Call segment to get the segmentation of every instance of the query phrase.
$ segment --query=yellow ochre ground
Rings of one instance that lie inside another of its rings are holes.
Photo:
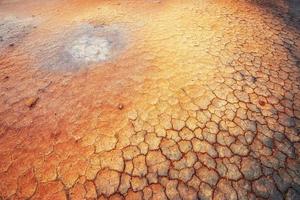
[[[46,199],[50,200],[77,199],[118,199],[139,200],[179,199],[192,200],[276,199],[300,200],[300,192],[300,31],[297,1],[218,0],[0,0],[0,199]]]

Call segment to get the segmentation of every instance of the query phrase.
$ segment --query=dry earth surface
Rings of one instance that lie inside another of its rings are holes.
[[[241,199],[300,199],[300,54],[299,1],[211,0],[0,0],[0,199],[100,199],[154,199],[204,199],[228,200]]]

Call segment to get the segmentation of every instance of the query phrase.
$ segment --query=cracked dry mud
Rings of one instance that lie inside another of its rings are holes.
[[[299,21],[288,1],[170,0],[132,0],[124,1],[112,0],[10,1],[0,1],[0,65],[0,199],[63,199],[204,199],[300,199],[300,114]],[[90,47],[79,43],[80,54],[76,57],[94,61],[75,64],[72,56],[64,57],[62,52],[77,40],[76,31],[80,26],[85,33],[87,24],[91,27],[115,27],[112,32],[99,32],[105,38],[95,39],[101,42]],[[101,59],[95,60],[86,56],[100,55]],[[117,36],[110,43],[108,38],[118,32]]]

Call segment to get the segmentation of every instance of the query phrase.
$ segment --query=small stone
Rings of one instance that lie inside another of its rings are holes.
[[[25,101],[25,105],[30,108],[33,108],[35,106],[39,99],[39,97],[29,97],[31,98],[27,98]]]
[[[119,105],[118,103],[118,108],[119,110],[123,110],[124,106],[121,102]]]

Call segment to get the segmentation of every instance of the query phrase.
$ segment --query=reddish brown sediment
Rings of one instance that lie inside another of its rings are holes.
[[[298,199],[300,194],[299,151],[300,108],[299,33],[295,16],[291,17],[289,5],[282,1],[275,5],[270,0],[266,4],[253,1],[146,0],[114,1],[79,0],[49,1],[0,1],[0,33],[3,39],[0,43],[0,199]],[[91,47],[88,40],[76,40],[92,36],[100,43]],[[74,61],[72,44],[79,44],[80,53]],[[104,56],[94,59],[99,45]],[[88,60],[79,60],[88,56]]]

